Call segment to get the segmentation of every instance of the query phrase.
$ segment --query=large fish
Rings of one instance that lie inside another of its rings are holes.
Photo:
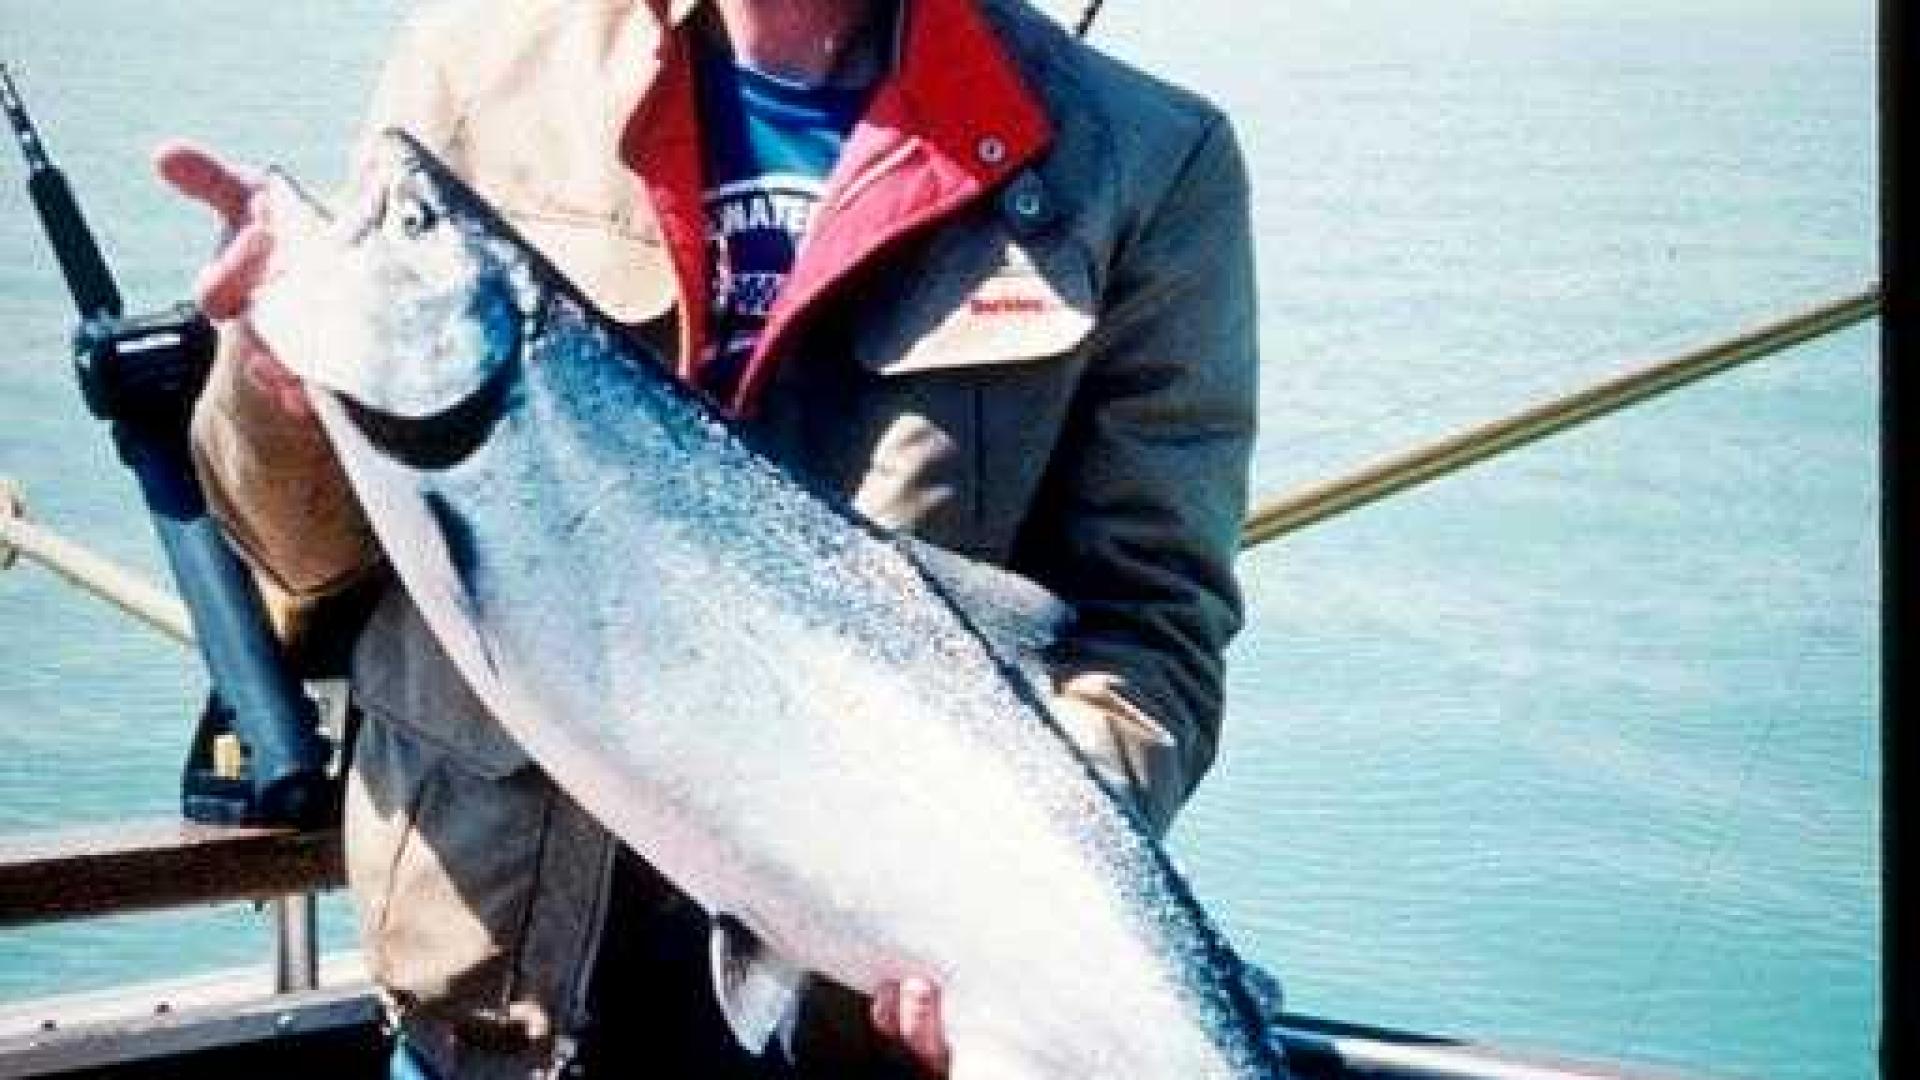
[[[312,387],[317,411],[398,577],[474,690],[542,766],[579,802],[755,949],[716,949],[718,990],[743,1041],[763,1044],[799,972],[815,970],[862,991],[911,974],[939,983],[956,1076],[966,1080],[1279,1078],[1285,1070],[1245,971],[1133,812],[1113,796],[1049,718],[1037,656],[1059,607],[1030,583],[879,529],[763,454],[607,320],[475,195],[404,133],[388,132],[370,155],[358,210],[335,224],[280,177],[270,183],[277,266],[257,301],[255,323],[282,360]]]

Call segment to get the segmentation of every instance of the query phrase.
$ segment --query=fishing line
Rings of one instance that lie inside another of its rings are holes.
[[[1710,902],[1708,888],[1726,877],[1731,850],[1741,839],[1742,825],[1754,810],[1752,794],[1763,760],[1772,753],[1781,722],[1780,710],[1771,710],[1759,733],[1743,750],[1735,784],[1717,826],[1712,831],[1697,862],[1698,871],[1684,882],[1680,895],[1671,907],[1673,914],[1659,938],[1651,964],[1637,994],[1637,1006],[1623,1033],[1628,1052],[1637,1054],[1657,1003],[1656,990],[1666,982],[1676,951],[1682,948],[1681,940],[1689,913]],[[1798,651],[1791,677],[1782,681],[1796,683],[1814,647],[1805,644]],[[1709,911],[1706,918],[1717,924],[1724,920],[1725,912]]]

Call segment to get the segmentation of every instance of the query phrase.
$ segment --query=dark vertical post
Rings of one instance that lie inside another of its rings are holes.
[[[311,893],[281,896],[273,901],[274,924],[275,990],[276,994],[297,993],[318,989],[319,984],[319,948],[316,897]]]
[[[1882,715],[1883,1009],[1881,1036],[1882,1077],[1889,1078],[1920,1076],[1920,1007],[1915,1007],[1916,967],[1920,967],[1920,950],[1916,950],[1913,911],[1917,896],[1911,847],[1912,815],[1900,805],[1899,793],[1915,784],[1912,682],[1901,677],[1913,664],[1908,613],[1911,537],[1901,535],[1900,523],[1911,519],[1913,461],[1909,432],[1901,432],[1901,413],[1911,402],[1911,365],[1920,355],[1915,346],[1916,325],[1911,200],[1904,182],[1914,179],[1903,153],[1911,143],[1911,104],[1903,96],[1902,78],[1916,60],[1907,0],[1882,0],[1879,7],[1881,42],[1879,78],[1881,241],[1883,292],[1881,375],[1882,607],[1883,677]]]

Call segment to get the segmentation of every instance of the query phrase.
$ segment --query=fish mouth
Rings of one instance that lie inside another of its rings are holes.
[[[444,210],[436,180],[417,144],[402,132],[389,132],[370,150],[359,197],[337,217],[284,172],[270,169],[266,181],[267,213],[274,231],[274,262],[256,299],[253,317],[267,342],[301,381],[337,399],[352,426],[379,452],[418,471],[444,471],[467,459],[495,430],[516,383],[528,320],[517,308],[509,288],[472,264],[457,214]]]

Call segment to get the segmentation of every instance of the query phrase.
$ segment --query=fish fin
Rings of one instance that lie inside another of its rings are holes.
[[[904,550],[966,617],[1001,661],[1029,676],[1037,690],[1045,694],[1051,687],[1040,660],[1073,619],[1072,608],[1035,582],[1020,575],[910,537],[901,537]]]
[[[710,945],[715,998],[738,1044],[756,1056],[764,1053],[772,1039],[787,1023],[796,1010],[806,972],[766,945],[737,919],[723,912],[713,916]]]

